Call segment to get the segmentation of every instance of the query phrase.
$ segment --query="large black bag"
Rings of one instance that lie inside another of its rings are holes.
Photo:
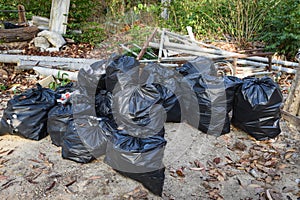
[[[166,112],[166,122],[173,122],[177,123],[182,121],[181,116],[181,109],[184,109],[184,107],[180,106],[180,102],[182,103],[184,98],[186,97],[186,93],[189,89],[187,86],[185,89],[182,83],[183,76],[178,72],[161,66],[161,65],[153,63],[154,64],[149,64],[144,67],[140,77],[139,83],[142,85],[150,85],[148,84],[154,85],[160,94],[163,101],[162,105]]]
[[[67,130],[63,137],[62,150],[62,157],[68,159],[78,162],[82,163],[86,163],[105,154],[106,150],[107,140],[111,137],[111,133],[113,128],[109,125],[107,121],[100,120],[92,116],[80,116],[82,117],[70,120],[68,125]]]
[[[198,111],[193,105],[189,108],[189,112],[192,113],[197,112],[198,120],[196,123],[193,118],[188,119],[188,123],[203,132],[212,135],[219,136],[230,132],[230,125],[229,112],[231,111],[233,103],[235,91],[242,83],[241,79],[234,77],[227,76],[223,77],[219,77],[207,75],[197,74],[196,73],[185,76],[191,87],[195,93],[197,98],[198,104]]]
[[[43,89],[41,85],[37,84],[37,88],[30,89],[23,93],[19,95],[14,96],[11,100],[8,101],[7,107],[4,112],[1,124],[10,134],[22,136],[22,137],[34,140],[39,140],[47,136],[47,116],[49,111],[56,103],[56,93],[50,89],[44,88]]]
[[[164,138],[164,128],[160,132],[152,136],[146,138],[142,138],[136,137],[129,135],[126,131],[122,130],[116,130],[113,135],[112,139],[108,142],[105,160],[105,162],[109,165],[114,169],[125,176],[131,178],[140,182],[150,191],[156,195],[161,196],[164,182],[165,175],[164,174],[163,155],[166,142]]]
[[[81,93],[84,93],[88,95],[94,95],[100,90],[104,90],[106,89],[105,82],[105,68],[106,60],[102,60],[94,63],[87,68],[82,68],[79,70],[78,77],[78,87]]]
[[[54,107],[49,111],[48,116],[47,127],[47,131],[49,134],[51,138],[53,144],[57,146],[61,146],[62,144],[62,139],[64,134],[66,133],[69,122],[72,119],[73,115],[72,109],[72,105],[71,103],[61,104],[60,103]]]
[[[184,76],[190,75],[193,74],[199,74],[206,75],[217,76],[217,71],[215,66],[212,60],[208,58],[203,56],[199,56],[192,60],[185,63],[180,67],[177,67],[176,70],[181,74]]]
[[[139,62],[133,57],[122,55],[112,55],[106,64],[106,78],[105,76],[106,90],[112,93],[114,90],[118,91],[123,88],[128,84],[126,83],[134,82],[133,84],[138,82],[139,72]]]
[[[240,128],[258,140],[265,140],[276,137],[281,132],[280,125],[279,121],[281,116],[280,111],[280,107],[283,100],[281,92],[278,86],[272,79],[268,77],[264,77],[260,79],[248,77],[243,79],[243,85],[237,90],[233,110],[233,115],[232,122],[235,126]]]

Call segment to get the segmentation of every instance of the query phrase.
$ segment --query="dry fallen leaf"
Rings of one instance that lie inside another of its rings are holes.
[[[245,151],[247,148],[247,146],[243,143],[239,141],[235,143],[233,147],[238,150],[243,151]]]
[[[217,157],[213,159],[213,162],[217,164],[219,164],[221,162],[221,158],[219,157]]]
[[[0,182],[1,180],[5,180],[9,177],[8,176],[0,175]]]
[[[183,169],[177,169],[176,172],[177,175],[181,177],[185,177],[185,174],[183,173]]]

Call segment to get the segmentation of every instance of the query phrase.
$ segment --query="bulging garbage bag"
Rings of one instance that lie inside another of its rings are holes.
[[[106,64],[106,75],[105,80],[106,86],[106,90],[110,92],[121,90],[122,88],[126,87],[128,83],[136,84],[138,82],[139,74],[139,62],[133,57],[122,55],[112,55]]]
[[[226,76],[224,77],[220,77],[207,75],[195,74],[186,75],[186,78],[190,84],[197,97],[199,109],[198,113],[199,117],[198,126],[191,117],[188,121],[188,123],[194,126],[203,132],[211,135],[220,136],[221,134],[230,133],[230,125],[229,112],[231,111],[234,98],[234,94],[237,88],[242,82],[239,78]],[[195,105],[190,108],[190,113],[195,112]]]
[[[52,143],[57,146],[61,146],[62,144],[62,139],[63,135],[66,131],[69,121],[73,118],[73,114],[72,105],[70,101],[71,97],[67,99],[63,99],[64,103],[58,103],[50,110],[48,114],[47,127],[47,131],[51,138]],[[73,86],[74,86],[74,82],[70,82],[70,83],[64,86],[62,86],[58,87],[55,91],[59,97],[60,94],[61,95],[71,94],[75,90]],[[61,96],[57,101],[61,101],[62,100]]]
[[[183,102],[183,98],[185,97],[187,90],[183,87],[182,82],[183,76],[176,71],[167,68],[155,63],[153,63],[145,66],[142,71],[139,83],[142,85],[147,85],[151,84],[155,86],[158,91],[161,95],[161,99],[163,99],[163,106],[166,112],[166,122],[181,122],[181,109],[185,109],[179,105]]]
[[[112,111],[112,94],[109,92],[105,90],[101,90],[96,94],[95,99],[95,108],[97,117],[106,117],[111,119],[113,118]]]
[[[89,95],[95,95],[98,90],[104,90],[106,89],[105,84],[105,68],[106,60],[102,60],[94,63],[89,67],[87,68],[81,68],[78,73],[78,88],[81,89],[81,93],[85,93]]]
[[[281,117],[280,111],[280,107],[283,100],[281,92],[278,86],[272,79],[268,77],[264,77],[260,79],[248,77],[243,79],[243,85],[237,90],[233,110],[233,115],[232,122],[235,126],[240,128],[253,137],[258,140],[265,140],[276,137],[281,131],[279,122]]]
[[[166,142],[164,138],[164,128],[159,133],[155,134],[146,138],[142,138],[136,137],[129,135],[126,131],[122,130],[116,130],[113,135],[112,139],[108,142],[105,160],[105,162],[109,165],[114,169],[124,175],[140,182],[148,189],[153,193],[157,195],[161,196],[163,187],[164,179],[164,166],[162,161]]]
[[[192,74],[202,74],[214,76],[217,76],[217,70],[212,60],[208,58],[203,56],[198,56],[200,57],[197,57],[193,60],[187,62],[180,67],[177,67],[176,70],[184,76]]]
[[[70,120],[68,125],[67,130],[63,137],[62,148],[62,157],[68,159],[78,162],[82,163],[86,163],[105,154],[106,150],[107,142],[108,138],[111,137],[111,133],[113,128],[109,123],[110,122],[90,116],[80,116],[82,117]]]
[[[9,129],[8,133],[21,136],[30,139],[35,140],[39,140],[47,136],[47,118],[49,110],[56,104],[56,93],[50,89],[44,88],[43,89],[41,85],[37,84],[37,87],[28,90],[21,94],[15,96],[10,100],[8,102],[7,107],[4,111],[3,117],[1,122],[2,126]]]
[[[64,134],[66,133],[69,122],[73,118],[72,105],[71,103],[68,103],[64,104],[59,104],[54,107],[50,110],[48,114],[47,127],[47,131],[49,134],[51,138],[52,143],[57,146],[61,146],[62,144],[62,139]]]

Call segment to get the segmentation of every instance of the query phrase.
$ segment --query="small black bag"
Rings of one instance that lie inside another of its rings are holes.
[[[23,93],[19,95],[14,96],[13,99],[9,100],[6,108],[4,112],[1,124],[4,129],[8,130],[8,133],[30,139],[35,140],[39,140],[47,136],[47,118],[49,110],[56,104],[56,93],[50,89],[44,88],[43,89],[41,85],[37,84],[37,88],[30,89]]]
[[[59,104],[54,107],[49,111],[48,116],[47,127],[47,131],[49,134],[51,138],[53,144],[57,146],[61,146],[62,144],[62,139],[64,134],[66,133],[68,124],[71,119],[72,119],[73,115],[72,109],[72,105],[71,103],[67,103],[65,104]]]
[[[87,163],[96,158],[105,154],[106,150],[107,141],[109,137],[111,137],[112,128],[106,120],[107,119],[101,120],[96,118],[92,116],[80,116],[82,117],[70,120],[68,125],[67,130],[63,137],[62,148],[62,157],[68,159],[78,162],[83,163]]]

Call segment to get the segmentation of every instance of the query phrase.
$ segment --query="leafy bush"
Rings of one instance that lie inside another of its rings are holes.
[[[104,29],[98,23],[92,22],[88,22],[90,23],[70,23],[69,25],[69,29],[67,30],[67,34],[64,36],[72,39],[76,42],[91,43],[89,44],[95,45],[101,42],[105,39],[106,39],[106,35]],[[78,33],[75,31],[73,30],[81,30],[82,33]]]
[[[265,41],[268,50],[276,52],[280,54],[284,54],[288,59],[293,59],[297,51],[300,47],[300,0],[282,0],[274,9],[267,18],[263,29],[261,29],[261,40]]]
[[[202,35],[206,36],[210,34],[216,34],[216,28],[214,23],[212,23],[211,17],[211,9],[209,9],[209,5],[206,0],[202,1],[194,0],[193,1],[189,0],[172,0],[170,6],[168,7],[169,11],[169,16],[167,20],[161,20],[161,24],[166,27],[174,31],[186,33],[186,26],[191,26],[193,29],[197,37]]]

